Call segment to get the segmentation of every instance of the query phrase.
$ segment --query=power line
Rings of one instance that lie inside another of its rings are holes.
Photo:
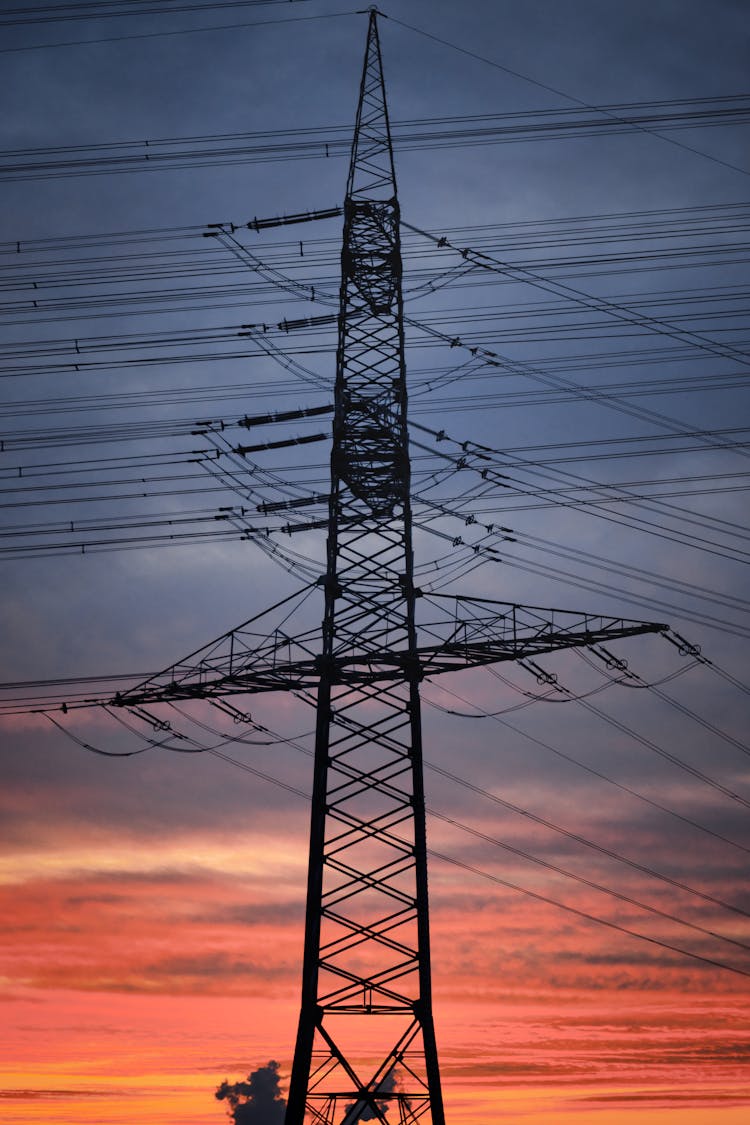
[[[638,791],[543,740],[527,732],[507,719],[491,714],[480,705],[466,700],[463,696],[441,683],[440,687],[441,691],[457,699],[462,703],[473,707],[477,713],[499,724],[527,741],[627,794],[642,803],[679,821],[684,824],[745,853],[750,854],[750,848],[691,818]]]
[[[307,22],[321,19],[336,18],[356,14],[351,11],[332,13],[323,13],[313,16],[301,16],[222,25],[209,25],[197,28],[188,28],[95,38],[80,40],[0,48],[0,54],[4,54],[55,49],[67,47],[84,46],[131,41],[139,41],[181,35],[209,33],[221,31],[234,31],[257,27],[292,23]],[[281,0],[282,3],[290,0]]]
[[[303,129],[143,139],[0,151],[0,176],[10,182],[178,169],[319,159],[344,159],[351,144],[348,127],[333,125]],[[571,111],[563,109],[502,114],[425,118],[393,122],[394,149],[401,152],[430,151],[468,147],[608,137],[630,131],[595,119],[570,117]],[[746,124],[750,118],[750,101],[746,96],[673,102],[636,103],[622,108],[641,111],[630,119],[658,124],[664,129],[676,130]],[[704,107],[689,110],[685,106]]]
[[[639,123],[624,120],[605,107],[592,105],[560,89],[538,80],[498,62],[439,37],[435,34],[407,23],[393,16],[387,16],[391,21],[427,38],[530,84],[561,97],[589,111],[600,113],[609,119],[623,125],[628,125],[634,130],[651,135],[717,164],[745,175],[750,175],[750,170],[714,156],[685,143],[651,130]]]
[[[154,749],[193,753],[208,753],[250,774],[309,802],[310,798],[307,792],[249,764],[233,758],[220,748],[228,743],[244,741],[241,737],[228,737],[215,746],[204,747],[188,737],[178,733],[169,725],[164,739],[145,739],[146,745],[131,751],[106,751],[81,739],[45,711],[46,718],[63,734],[85,751],[109,757],[128,757]],[[729,942],[741,948],[750,948],[744,942],[724,936],[674,914],[645,904],[629,896],[569,871],[476,829],[456,819],[429,808],[428,812],[431,817],[529,861],[631,905],[702,933],[715,939]],[[685,956],[749,977],[749,971],[704,956],[649,936],[517,884],[468,865],[458,858],[429,849],[432,856],[470,871],[503,886],[578,916],[584,920],[594,922]],[[297,739],[275,735],[276,742],[293,745],[308,756],[310,752],[297,745]],[[273,735],[267,727],[253,723],[254,728]],[[175,737],[188,745],[174,746]],[[124,724],[133,733],[138,733],[128,724]]]
[[[150,15],[171,15],[186,12],[212,10],[219,8],[274,6],[281,3],[298,2],[307,2],[307,0],[213,0],[209,3],[182,3],[168,6],[160,5],[151,0],[110,0],[100,0],[96,2],[60,4],[21,8],[9,8],[0,14],[0,27],[32,25],[36,26],[52,23]]]

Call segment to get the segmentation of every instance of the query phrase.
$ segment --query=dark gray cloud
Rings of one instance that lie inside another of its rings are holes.
[[[234,1083],[224,1081],[216,1091],[215,1097],[219,1100],[226,1100],[228,1104],[228,1113],[235,1125],[283,1125],[286,1103],[281,1094],[279,1075],[279,1064],[272,1060],[248,1074],[247,1080]]]

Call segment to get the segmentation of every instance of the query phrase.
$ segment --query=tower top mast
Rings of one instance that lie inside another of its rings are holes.
[[[393,199],[396,194],[395,172],[377,21],[377,9],[371,6],[366,46],[346,193],[348,198],[365,199]]]

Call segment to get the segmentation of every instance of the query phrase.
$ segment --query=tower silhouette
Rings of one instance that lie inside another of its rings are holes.
[[[253,627],[264,613],[110,701],[152,721],[143,706],[185,699],[215,698],[273,691],[317,690],[315,751],[301,1005],[285,1125],[350,1125],[367,1120],[445,1125],[432,1006],[420,682],[428,676],[666,629],[664,625],[554,610],[541,610],[476,598],[423,593],[414,583],[399,209],[376,14],[371,8],[345,201],[326,567],[320,581],[325,601],[322,631],[258,633]]]
[[[314,1120],[351,1122],[381,1118],[395,1100],[401,1121],[429,1115],[436,1125],[444,1121],[432,1012],[419,682],[411,524],[399,212],[376,17],[371,11],[345,202],[323,637],[317,707],[316,748],[301,1008],[286,1125],[301,1125],[307,1105]],[[365,1055],[355,1062],[358,1027],[364,1017],[370,1027]],[[340,660],[357,653],[358,672],[344,672]],[[368,668],[391,671],[386,677],[368,675]]]

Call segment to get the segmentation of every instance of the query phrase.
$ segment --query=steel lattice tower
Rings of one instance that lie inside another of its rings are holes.
[[[379,1119],[395,1104],[399,1112],[388,1120],[444,1122],[431,1001],[424,792],[412,550],[399,218],[391,141],[375,12],[371,11],[345,204],[322,657],[318,692],[315,765],[301,1010],[286,1120],[287,1125],[302,1125],[306,1111],[321,1125]],[[384,651],[400,653],[394,679],[366,684],[342,681],[340,661],[353,653],[381,664]],[[361,1044],[363,1018],[368,1026],[366,1050]]]
[[[371,10],[345,203],[326,570],[321,580],[325,601],[322,630],[257,632],[257,622],[298,596],[299,592],[109,701],[159,731],[172,727],[144,708],[184,700],[212,700],[238,722],[249,718],[230,703],[231,697],[278,691],[318,692],[301,1008],[285,1125],[349,1125],[370,1120],[402,1125],[445,1125],[432,1010],[425,823],[419,683],[424,677],[664,630],[665,625],[566,611],[538,609],[457,595],[423,594],[414,586],[399,211],[375,9]]]

